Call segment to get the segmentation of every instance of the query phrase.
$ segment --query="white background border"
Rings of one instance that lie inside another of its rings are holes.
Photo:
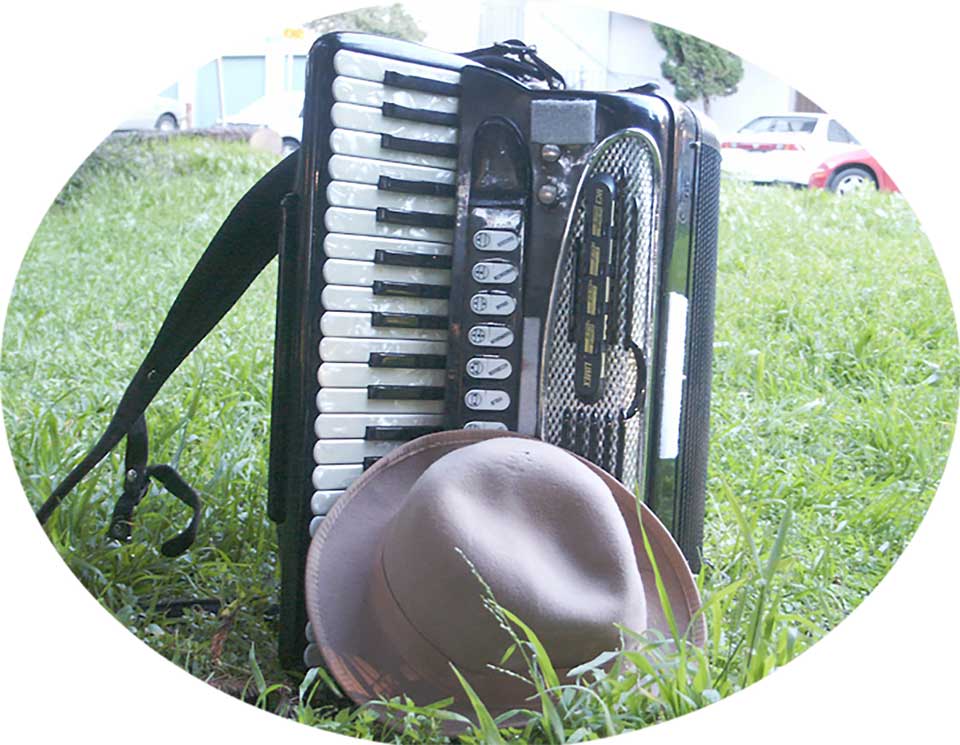
[[[798,87],[856,131],[886,166],[909,199],[937,250],[955,301],[958,296],[956,174],[960,173],[957,144],[956,40],[950,3],[922,1],[890,4],[813,0],[798,3],[751,0],[703,2],[609,0],[592,4],[671,24],[727,47]],[[41,218],[62,183],[124,112],[123,91],[163,89],[172,77],[205,61],[227,42],[257,37],[257,28],[278,26],[278,9],[289,12],[289,24],[361,4],[356,2],[201,3],[196,1],[51,3],[19,1],[4,10],[1,55],[4,97],[0,141],[3,145],[3,249],[0,258],[0,297],[4,311],[19,262]],[[0,435],[0,478],[4,487],[0,508],[0,564],[3,574],[3,622],[5,731],[35,740],[105,741],[115,736],[142,741],[317,742],[334,738],[259,712],[211,689],[153,653],[109,617],[70,574],[33,519],[15,476],[4,435]],[[909,548],[875,593],[828,637],[783,670],[745,692],[692,715],[622,739],[646,742],[807,742],[945,740],[955,726],[957,652],[954,556],[960,519],[956,496],[960,467],[955,447],[940,492]]]

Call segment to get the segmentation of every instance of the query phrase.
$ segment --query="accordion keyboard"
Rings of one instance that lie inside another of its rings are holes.
[[[321,331],[315,435],[311,535],[342,492],[371,464],[403,442],[442,428],[447,336],[459,134],[459,72],[341,49],[334,55],[330,148],[326,197]]]

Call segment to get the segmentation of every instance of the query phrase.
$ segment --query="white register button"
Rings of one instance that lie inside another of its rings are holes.
[[[471,275],[476,282],[484,284],[510,284],[516,281],[519,275],[519,271],[516,265],[502,261],[483,261],[475,264],[471,271]]]
[[[512,372],[512,366],[509,360],[499,357],[490,356],[492,357],[474,357],[469,360],[466,365],[466,370],[469,376],[476,379],[495,379],[500,380],[508,378]]]
[[[510,398],[507,392],[499,390],[477,389],[472,389],[465,394],[464,399],[467,407],[472,410],[481,411],[502,411],[508,408],[510,404]]]
[[[513,252],[519,245],[519,238],[517,234],[511,231],[501,230],[492,230],[486,229],[477,231],[473,237],[473,244],[476,249],[484,251],[495,252]]]
[[[468,333],[468,338],[471,344],[477,346],[503,348],[508,347],[514,342],[514,335],[511,329],[505,326],[490,324],[482,324],[471,327]]]
[[[481,292],[473,295],[470,302],[471,309],[475,314],[482,315],[491,315],[506,316],[511,314],[515,311],[517,303],[515,298],[509,295],[503,294]]]
[[[464,425],[464,430],[492,430],[505,431],[508,429],[506,424],[501,422],[485,421],[471,421]]]

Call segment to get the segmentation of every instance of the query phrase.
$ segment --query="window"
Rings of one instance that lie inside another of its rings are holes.
[[[810,117],[791,117],[760,117],[750,122],[739,131],[744,132],[763,133],[770,132],[784,132],[813,133],[817,122],[816,118]]]
[[[302,55],[288,55],[285,59],[285,71],[284,86],[286,90],[299,91],[305,91],[306,60],[306,56]]]
[[[228,56],[222,58],[222,88],[224,115],[228,116],[236,113],[254,101],[263,96],[265,92],[266,72],[265,58],[261,56]]]
[[[853,135],[835,120],[830,120],[829,123],[827,135],[829,141],[834,142],[854,144],[860,144]]]

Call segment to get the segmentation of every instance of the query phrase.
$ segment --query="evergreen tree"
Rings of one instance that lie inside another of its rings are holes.
[[[718,96],[725,96],[736,92],[737,85],[743,78],[743,65],[739,57],[699,38],[655,23],[653,27],[654,36],[666,52],[666,57],[661,64],[661,72],[674,86],[677,99],[687,102],[698,98],[703,98],[704,110],[709,113],[710,98]]]
[[[375,6],[341,13],[316,19],[304,25],[319,35],[333,31],[358,31],[416,42],[422,41],[426,35],[419,27],[414,19],[401,4],[395,3],[388,6]]]

